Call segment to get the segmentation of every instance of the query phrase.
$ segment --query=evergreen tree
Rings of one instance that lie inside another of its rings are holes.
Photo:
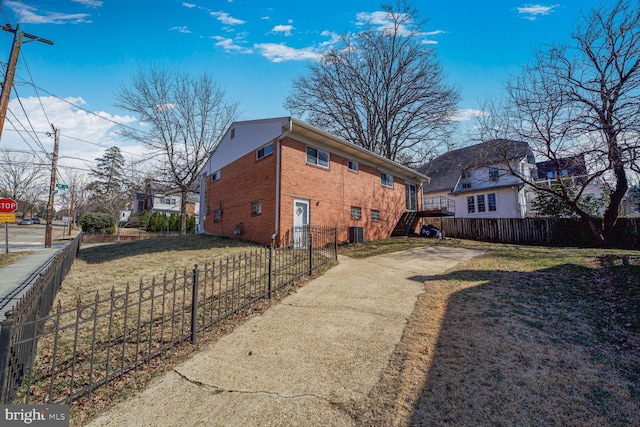
[[[95,159],[97,163],[96,167],[91,169],[90,175],[94,179],[87,187],[93,194],[94,210],[106,212],[116,217],[119,217],[119,212],[127,207],[128,197],[126,189],[124,172],[125,160],[122,155],[119,147],[115,146],[106,150],[103,156]]]

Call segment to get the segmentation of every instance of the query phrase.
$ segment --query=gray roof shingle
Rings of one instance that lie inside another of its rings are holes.
[[[424,192],[450,191],[454,189],[464,169],[472,169],[505,163],[505,161],[527,157],[530,164],[535,162],[533,153],[526,142],[502,139],[496,139],[450,151],[436,158],[419,168],[419,172],[430,177],[430,182],[424,184]]]

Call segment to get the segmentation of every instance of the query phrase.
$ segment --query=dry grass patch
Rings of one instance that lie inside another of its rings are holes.
[[[0,268],[3,268],[8,266],[12,264],[17,260],[23,256],[31,254],[33,252],[11,252],[7,254],[4,253],[0,254]]]
[[[488,426],[511,425],[536,426],[615,426],[640,425],[640,256],[639,252],[511,246],[458,241],[438,242],[422,240],[426,244],[452,244],[486,250],[486,254],[425,282],[425,292],[419,298],[404,334],[379,382],[367,398],[350,409],[358,424],[400,426],[413,425]],[[630,255],[628,266],[623,262],[621,255]]]
[[[195,264],[217,261],[222,258],[239,254],[257,246],[246,242],[220,237],[201,235],[190,235],[186,236],[173,236],[132,242],[86,246],[81,247],[79,255],[65,280],[57,297],[62,303],[63,307],[71,307],[79,297],[88,302],[92,301],[97,291],[105,298],[114,286],[116,294],[124,292],[127,283],[136,288],[141,280],[146,284],[150,283],[153,276],[160,278],[166,273],[171,276],[175,271],[192,270]]]

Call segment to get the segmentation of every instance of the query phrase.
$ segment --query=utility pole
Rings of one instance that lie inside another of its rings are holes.
[[[4,81],[2,86],[2,90],[0,96],[0,139],[2,134],[11,91],[13,83],[18,57],[22,43],[23,36],[30,39],[32,39],[24,43],[31,41],[38,41],[46,44],[53,45],[53,42],[30,34],[25,33],[20,29],[20,25],[17,23],[15,30],[9,25],[1,26],[2,30],[14,33],[14,39],[11,50]]]
[[[75,179],[74,177],[73,184],[71,191],[71,200],[69,214],[69,236],[71,236],[73,228],[74,222],[75,212]]]
[[[52,220],[54,208],[54,195],[56,180],[56,175],[59,144],[59,129],[56,129],[52,123],[51,127],[54,132],[54,149],[52,159],[52,167],[49,198],[47,208],[46,228],[45,237],[45,248],[51,248],[52,240]]]

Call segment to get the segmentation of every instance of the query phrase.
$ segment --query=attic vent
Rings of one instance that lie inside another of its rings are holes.
[[[233,139],[235,138],[235,128],[232,128],[231,131],[230,138]]]

